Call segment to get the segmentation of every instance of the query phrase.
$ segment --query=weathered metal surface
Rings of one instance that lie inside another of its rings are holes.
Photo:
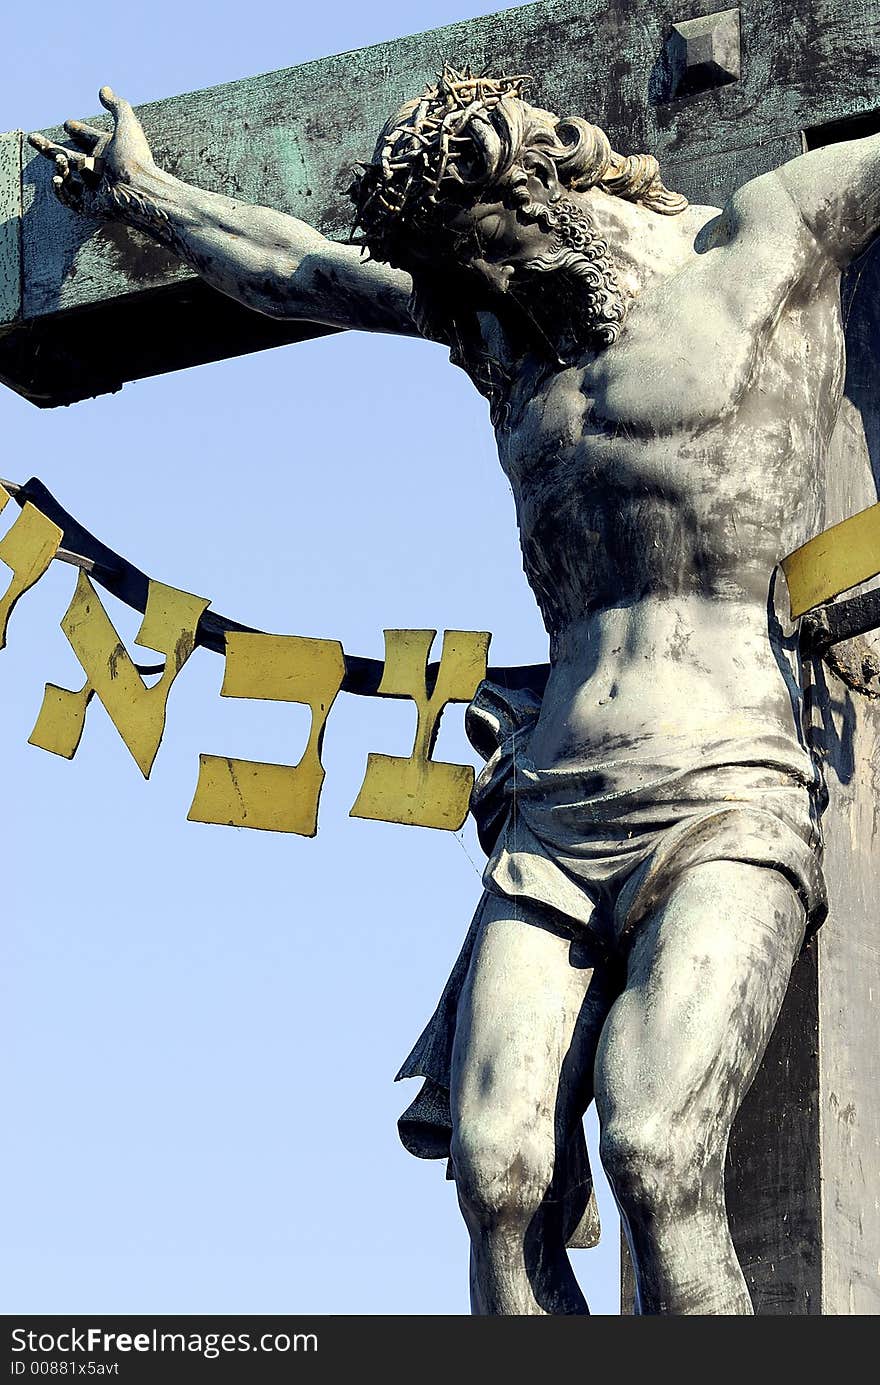
[[[815,1233],[822,1255],[822,1313],[826,1315],[877,1315],[880,1311],[880,1050],[877,1040],[878,998],[880,994],[880,937],[877,926],[880,867],[880,704],[855,695],[835,677],[816,666],[813,719],[824,760],[829,803],[824,819],[825,863],[830,909],[828,922],[818,937],[819,1046],[816,1074],[819,1097],[818,1147],[820,1152],[821,1202]],[[880,257],[875,248],[850,273],[844,296],[848,327],[846,397],[825,466],[825,522],[831,525],[862,509],[877,497],[880,478],[880,397],[876,388],[880,349]]]
[[[0,650],[5,647],[8,622],[17,601],[45,573],[57,551],[62,535],[61,530],[31,504],[26,504],[20,515],[0,542],[0,559],[13,573],[11,581],[0,597]],[[11,497],[0,484],[0,513],[4,510]]]
[[[829,896],[829,919],[796,967],[785,1006],[761,1070],[734,1126],[727,1172],[728,1203],[734,1237],[759,1313],[778,1315],[876,1315],[880,1310],[880,1207],[877,1190],[880,1173],[880,1051],[876,1042],[877,997],[880,993],[880,941],[877,934],[877,885],[880,869],[877,805],[880,794],[880,710],[817,664],[813,666],[810,712],[812,736],[822,760],[829,801],[823,817],[825,872]],[[861,340],[861,349],[850,354],[847,393],[822,476],[826,522],[833,525],[875,498],[880,464],[877,400],[872,383],[880,337],[870,352],[864,335],[880,296],[880,266],[875,258],[852,274],[847,294],[852,333]]]
[[[444,631],[441,657],[434,685],[429,689],[427,667],[436,630],[385,630],[385,666],[379,695],[410,698],[416,703],[417,724],[413,753],[408,757],[369,754],[364,780],[350,816],[457,831],[466,820],[474,773],[472,767],[431,760],[442,711],[449,702],[469,702],[486,674],[490,635],[484,632]]]
[[[816,1230],[822,1257],[822,1311],[824,1315],[880,1314],[880,1273],[877,1250],[880,1240],[880,1202],[877,1183],[880,1164],[880,1049],[877,1043],[877,999],[880,994],[880,943],[877,931],[877,905],[880,858],[877,806],[880,799],[880,718],[875,704],[863,705],[840,683],[828,677],[828,701],[838,726],[837,742],[829,752],[830,805],[826,818],[826,863],[831,905],[829,925],[819,939],[819,1146],[821,1161],[821,1213]]]
[[[345,675],[343,648],[337,641],[255,633],[230,633],[227,637],[225,674],[221,692],[223,696],[301,703],[311,708],[311,724],[307,745],[298,765],[272,764],[201,754],[198,781],[188,820],[292,833],[309,837],[316,835],[319,803],[324,774],[320,753],[327,718]]]
[[[0,135],[0,333],[17,321],[21,313],[20,209],[21,195],[21,160],[22,138],[20,131]]]
[[[783,1009],[754,1082],[745,1098],[733,1126],[726,1160],[725,1185],[731,1233],[757,1316],[817,1315],[821,1312],[824,1250],[821,1228],[822,1166],[819,1136],[820,1095],[817,1069],[820,1039],[819,1018],[818,946],[815,939],[795,965]],[[621,1302],[624,1315],[632,1313],[636,1287],[628,1247],[621,1239]]]
[[[880,1310],[880,1202],[877,1195],[880,1167],[880,1053],[876,1041],[876,1011],[880,985],[880,946],[877,935],[877,884],[880,868],[877,804],[880,793],[880,708],[853,693],[820,665],[814,665],[811,717],[814,739],[823,762],[829,800],[823,823],[830,917],[795,967],[786,1001],[760,1070],[733,1126],[726,1169],[727,1202],[732,1233],[758,1315],[876,1315]],[[862,509],[875,497],[880,466],[880,414],[874,382],[880,335],[874,336],[880,294],[880,262],[874,254],[853,271],[845,291],[850,347],[845,399],[821,478],[825,521],[830,525]],[[622,1285],[624,1312],[631,1310],[634,1282],[624,1249]]]
[[[782,1013],[754,1083],[746,1097],[733,1128],[728,1152],[725,1183],[731,1232],[757,1315],[818,1315],[822,1310],[823,1246],[819,1220],[823,1171],[818,1131],[820,1096],[817,1069],[820,1040],[818,944],[815,939],[795,966]]]
[[[518,727],[528,733],[527,788],[547,772],[548,791],[575,791],[580,809],[594,797],[607,798],[595,782],[596,746],[618,748],[639,731],[659,739],[662,754],[674,760],[682,746],[661,739],[681,733],[668,725],[666,687],[675,687],[690,738],[708,706],[711,734],[700,730],[699,773],[707,769],[705,748],[716,734],[731,735],[736,721],[737,746],[720,767],[789,773],[780,789],[796,788],[791,808],[809,819],[798,818],[794,845],[764,820],[763,833],[696,863],[714,870],[688,874],[692,859],[678,861],[679,876],[650,919],[630,916],[638,895],[614,902],[615,925],[642,929],[628,958],[626,1006],[615,1007],[595,1071],[605,1151],[620,1204],[624,1207],[639,1251],[643,1305],[651,1312],[747,1312],[751,1303],[723,1233],[726,1223],[720,1178],[728,1126],[775,1017],[798,943],[803,919],[798,896],[814,918],[816,909],[811,804],[803,791],[808,778],[799,726],[799,697],[796,675],[780,676],[784,653],[793,651],[780,634],[767,641],[766,579],[779,555],[778,543],[792,546],[814,531],[831,486],[818,473],[836,414],[835,384],[843,361],[831,274],[809,280],[816,302],[774,298],[785,265],[796,277],[808,273],[804,257],[813,253],[794,208],[783,199],[763,208],[764,221],[745,218],[742,230],[719,246],[741,244],[744,258],[713,284],[711,265],[720,276],[729,256],[706,257],[690,281],[674,259],[675,251],[692,252],[694,239],[675,247],[675,233],[652,228],[654,268],[662,255],[655,242],[665,234],[683,305],[667,296],[659,317],[660,300],[641,281],[633,293],[639,300],[647,357],[635,356],[636,330],[615,353],[615,389],[605,391],[600,367],[582,363],[578,388],[569,399],[562,380],[555,395],[549,378],[543,381],[536,409],[534,379],[528,403],[536,422],[505,438],[504,457],[517,497],[527,569],[553,637],[554,665],[539,720],[533,707]],[[480,1036],[475,1030],[469,1039],[462,1036],[456,1073],[458,1114],[469,1102],[477,1117],[458,1133],[455,1159],[460,1198],[473,1232],[475,1304],[480,1312],[578,1311],[577,1288],[563,1276],[543,1273],[549,1264],[540,1243],[524,1277],[522,1264],[557,1158],[554,1142],[560,1119],[557,1101],[525,1102],[515,1080],[502,1101],[486,1087],[487,1066],[479,1054]],[[534,1063],[541,1090],[571,1103],[575,1092],[561,1080],[559,1061],[569,1044],[557,1042],[557,984],[564,975],[569,1016],[582,1014],[587,988],[601,983],[602,966],[596,965],[574,985],[569,972],[550,957],[543,913],[533,921],[541,926],[522,930],[532,903],[551,908],[589,929],[593,915],[589,892],[571,891],[560,862],[573,871],[579,840],[580,825],[558,813],[552,825],[536,821],[543,807],[540,798],[532,792],[531,851],[517,846],[517,770],[515,755],[504,771],[503,754],[495,765],[513,778],[512,799],[508,798],[501,839],[487,873],[501,899],[511,895],[515,906],[505,918],[496,900],[492,925],[473,938],[478,957],[468,972],[471,993],[461,1017],[478,1028],[487,1015],[487,1053],[496,1045],[495,1001],[515,994],[517,1006],[505,1005],[505,1014],[521,1013],[520,1002],[544,965],[556,981],[548,986],[539,981],[539,995],[526,1023],[506,1033],[505,1070],[518,1074]],[[830,116],[826,92],[838,89],[822,66],[831,50],[837,67],[859,18],[850,6],[842,7],[845,26],[824,42],[842,12],[813,4],[807,18],[821,21],[825,30],[809,34],[809,122],[797,105],[797,64],[788,48],[781,69],[761,68],[761,51],[746,52],[745,77],[714,93],[719,116],[727,117],[737,106],[721,107],[724,91],[744,91],[755,74],[759,84],[753,105],[739,115],[761,116],[761,132],[748,144],[748,158],[760,165],[771,146],[797,140],[797,124],[815,127]],[[781,1280],[767,1283],[780,1262],[752,1194],[775,1151],[760,1130],[750,1144],[753,1161],[739,1213],[734,1212],[736,1197],[728,1197],[739,1245],[748,1247],[749,1234],[756,1235],[762,1253],[747,1260],[754,1298],[763,1311],[816,1312],[815,1263],[807,1255],[819,1242],[809,1223],[798,1247],[776,1230],[782,1256],[790,1261]],[[869,208],[872,229],[880,215],[872,200],[875,184],[854,179],[848,206],[837,177],[831,189],[821,183],[826,161],[813,161],[794,170],[793,197],[803,197],[802,214],[811,220],[821,210],[820,240],[831,261],[844,249],[852,220]],[[628,120],[630,148],[633,131],[656,124],[657,139],[641,138],[637,144],[676,154],[669,126],[660,131],[665,104],[661,88],[648,86],[650,113],[643,109],[644,88],[638,87],[639,120]],[[608,237],[619,236],[637,280],[645,224],[620,207],[604,206]],[[821,729],[838,740],[825,754],[841,782],[852,776],[846,740],[834,723],[834,704],[820,688],[813,705],[826,718]],[[707,136],[705,105],[688,147],[689,160],[672,161],[699,182],[697,159],[716,161],[725,151],[724,137]],[[630,489],[610,493],[611,485],[584,503],[584,457],[606,468],[608,481],[626,471]],[[664,965],[664,947],[654,956],[645,940],[666,927],[667,910],[674,916],[665,936],[691,940],[692,952]],[[747,697],[753,719],[774,727],[775,748],[769,761],[737,719]],[[840,1046],[845,1060],[831,1066],[852,1085],[862,1081],[857,1047],[848,1040]],[[607,411],[600,418],[609,428],[592,433],[576,410],[587,392]],[[819,1134],[821,1193],[852,1171],[826,1162]],[[747,663],[725,664],[748,620],[753,634]],[[534,503],[537,486],[528,470],[541,462],[541,484],[553,488],[544,515]],[[778,423],[793,431],[808,424],[795,443],[778,455],[774,449]],[[781,1170],[803,1178],[790,1143],[781,1140]],[[729,294],[738,311],[722,313],[711,332],[701,338],[699,332]],[[711,784],[703,777],[702,802],[730,803],[730,776],[722,776],[724,792],[712,801]],[[503,698],[496,697],[494,707],[482,709],[497,724],[499,753],[503,748]],[[807,1070],[803,1085],[811,1100],[822,1097],[822,1073]],[[773,333],[767,332],[747,312],[757,304],[772,310]],[[612,103],[627,90],[630,71],[612,71]],[[797,1195],[809,1216],[818,1211],[810,1194],[815,1185],[805,1180]],[[636,807],[651,810],[643,775],[637,771]],[[796,54],[802,45],[804,27],[793,23],[786,33]],[[649,501],[633,509],[632,477],[638,477]],[[821,1302],[826,1311],[835,1311],[825,1289],[830,1281],[820,1266]],[[519,222],[499,216],[503,235],[515,241]],[[610,46],[630,62],[639,43],[631,41]],[[512,1235],[521,1237],[522,1254],[502,1259]],[[552,40],[568,59],[571,35],[557,32]],[[603,116],[616,139],[620,103]],[[676,469],[674,489],[667,469],[670,455],[688,463]],[[543,1140],[534,1139],[535,1111],[544,1113]],[[868,1137],[855,1149],[859,1159],[877,1150]],[[803,1016],[792,1032],[800,1036],[799,1058],[810,1059],[803,1045]],[[809,363],[799,355],[807,342],[821,346]],[[620,818],[612,855],[618,863],[624,818]],[[509,1150],[519,1150],[516,1178],[510,1178]],[[673,336],[678,350],[672,371],[666,342]],[[836,902],[844,913],[851,900],[845,885]],[[816,1008],[821,1043],[822,968]],[[792,1084],[787,1082],[781,1104],[793,1108]],[[730,586],[739,593],[737,610],[731,618]],[[719,586],[701,586],[710,577],[717,580],[727,597],[717,601]],[[774,1040],[784,1049],[786,1016]],[[572,105],[555,101],[545,88],[542,98],[564,110]],[[701,965],[703,984],[695,991],[692,974]],[[603,451],[606,435],[613,438],[613,459]],[[873,45],[859,73],[876,62]],[[641,14],[638,4],[625,14],[627,23]],[[751,525],[746,536],[739,534],[736,519]],[[735,1160],[730,1171],[736,1189],[740,1173]],[[582,243],[589,244],[589,226],[579,228]],[[690,601],[696,575],[701,600]],[[661,592],[666,601],[645,599],[645,593]],[[493,977],[503,977],[500,993],[493,992]],[[766,866],[759,887],[754,865]],[[780,739],[785,744],[786,764],[779,762]],[[813,1005],[809,986],[797,992]],[[613,276],[604,280],[603,291],[614,290]],[[657,1031],[647,1043],[642,1024]],[[651,450],[659,436],[665,440],[657,455]],[[706,219],[692,230],[699,235],[709,226]],[[613,21],[622,31],[623,15],[617,10]],[[497,800],[490,814],[499,828]],[[751,13],[771,18],[766,6]],[[762,384],[752,374],[759,360]],[[724,685],[723,668],[731,675],[730,687]],[[829,874],[835,869],[833,849],[829,856]],[[623,792],[630,807],[635,789]],[[776,135],[762,150],[759,140]],[[601,1007],[592,1019],[605,1022]],[[535,1042],[536,1031],[544,1034],[544,1044]],[[708,1111],[709,1129],[699,1124]],[[608,63],[599,69],[608,82]],[[522,364],[523,354],[506,358]],[[634,708],[643,721],[633,725]],[[853,1122],[849,1103],[845,1125]],[[512,718],[525,709],[510,707]],[[657,1253],[663,1239],[667,1256]],[[837,1154],[848,1153],[840,1140]],[[787,1129],[781,1113],[776,1124]]]
[[[88,705],[93,695],[97,695],[144,776],[148,778],[164,732],[168,695],[176,677],[194,649],[196,627],[209,601],[157,582],[149,583],[145,613],[135,642],[165,654],[164,671],[156,684],[147,688],[106,613],[87,574],[80,572],[73,598],[60,624],[88,678],[84,688],[74,692],[49,683],[30,741],[35,746],[72,759],[81,740]]]
[[[626,149],[649,148],[663,161],[686,149],[690,158],[718,152],[718,125],[723,121],[739,145],[753,132],[763,140],[876,107],[880,75],[877,2],[846,5],[795,0],[788,7],[787,43],[784,52],[767,47],[767,1],[742,9],[742,41],[746,58],[741,81],[698,102],[646,103],[645,91],[672,24],[702,13],[704,4],[636,0],[623,11],[594,0],[556,0],[487,16],[350,53],[150,104],[138,109],[159,163],[177,176],[294,214],[331,236],[345,237],[351,226],[351,206],[346,194],[354,163],[368,155],[387,114],[435,75],[439,56],[466,53],[475,71],[488,64],[540,74],[540,96],[550,109],[591,115]],[[84,228],[50,196],[49,174],[32,151],[25,152],[25,314],[35,316],[170,282],[183,275],[174,258],[121,228]],[[779,10],[773,5],[774,33],[780,34]],[[585,59],[572,65],[573,50]]]
[[[824,759],[830,802],[824,816],[825,866],[830,908],[828,921],[795,967],[786,1001],[760,1070],[733,1126],[726,1169],[727,1204],[733,1238],[758,1315],[875,1314],[880,1306],[880,1218],[876,1188],[880,1173],[880,1075],[873,1017],[880,988],[880,954],[876,934],[876,886],[880,865],[876,820],[880,755],[880,720],[876,706],[854,695],[828,672],[818,672],[813,697],[814,734]],[[876,364],[880,346],[880,268],[872,252],[851,273],[844,293],[848,364],[846,394],[819,482],[823,524],[831,526],[864,511],[854,526],[871,529],[880,470],[880,424],[876,388]],[[878,566],[868,533],[856,568],[851,562],[848,543],[829,545],[824,534],[815,541],[823,559],[818,582],[795,589],[800,609],[849,586],[849,576],[862,581]],[[710,186],[742,175],[744,157],[750,177],[797,154],[796,136],[786,146],[754,146],[716,161],[691,164],[685,191],[707,201]],[[632,1278],[624,1255],[623,1303],[632,1303]],[[813,130],[813,148],[838,133]],[[771,31],[775,41],[783,24],[776,18]],[[811,578],[814,565],[803,564],[801,574]]]
[[[600,121],[622,150],[651,149],[667,165],[795,134],[799,129],[875,110],[880,86],[877,0],[789,0],[784,19],[771,0],[742,7],[742,78],[687,100],[664,99],[664,43],[675,23],[701,17],[708,7],[697,0],[634,0],[624,8],[594,0],[541,3],[146,106],[140,109],[159,161],[171,172],[210,188],[287,210],[335,237],[347,236],[352,214],[346,194],[354,161],[366,157],[388,112],[433,75],[442,56],[467,55],[476,69],[486,62],[540,75],[540,100],[560,112],[584,113]],[[24,316],[39,332],[0,349],[0,378],[41,404],[64,402],[117,388],[130,378],[320,334],[324,329],[257,319],[194,283],[169,254],[127,228],[81,224],[51,196],[49,170],[28,150],[23,176]],[[100,340],[124,303],[126,329],[110,362]],[[90,308],[73,331],[67,313]]]

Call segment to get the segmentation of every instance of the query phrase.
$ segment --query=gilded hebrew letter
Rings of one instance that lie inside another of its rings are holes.
[[[310,737],[302,757],[296,765],[267,763],[201,754],[197,789],[188,815],[188,820],[292,833],[309,837],[316,835],[319,800],[325,775],[320,755],[326,721],[345,674],[343,646],[337,641],[233,631],[226,636],[226,664],[221,696],[295,702],[310,706],[312,714]]]
[[[379,694],[411,698],[416,704],[418,717],[414,748],[409,758],[370,753],[362,785],[350,816],[451,830],[458,830],[466,820],[474,774],[473,767],[430,760],[444,706],[451,701],[470,701],[485,676],[490,635],[482,632],[445,631],[436,685],[429,695],[426,680],[427,664],[436,630],[389,630],[385,632],[386,662]]]
[[[88,678],[84,688],[76,692],[49,684],[29,743],[71,759],[81,740],[88,703],[97,694],[144,776],[148,778],[164,731],[167,701],[171,685],[194,649],[196,628],[209,601],[151,580],[143,620],[136,636],[136,643],[165,654],[165,669],[157,684],[147,688],[105,611],[89,578],[80,572],[75,593],[60,624]]]
[[[0,649],[5,648],[7,627],[11,613],[20,597],[39,580],[48,568],[62,540],[62,530],[28,502],[0,543],[0,558],[13,572],[12,580],[0,600]],[[11,499],[8,492],[0,485],[0,513]]]

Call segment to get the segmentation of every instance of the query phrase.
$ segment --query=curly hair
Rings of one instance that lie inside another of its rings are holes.
[[[532,84],[530,76],[476,75],[447,66],[421,96],[407,102],[385,123],[369,165],[361,165],[349,192],[356,206],[356,226],[373,259],[406,264],[406,243],[414,232],[429,232],[443,225],[444,212],[475,201],[514,171],[551,167],[561,185],[575,192],[595,187],[666,216],[685,210],[688,200],[662,185],[657,160],[649,154],[619,155],[602,129],[577,116],[562,118],[523,99]]]

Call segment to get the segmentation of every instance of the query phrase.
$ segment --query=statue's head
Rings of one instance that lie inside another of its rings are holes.
[[[393,115],[380,134],[372,160],[360,170],[351,189],[362,239],[372,257],[412,273],[418,299],[432,279],[469,281],[479,297],[479,289],[523,301],[537,288],[543,299],[561,288],[576,305],[582,340],[596,348],[613,344],[626,313],[612,254],[598,230],[587,193],[593,190],[634,203],[654,214],[673,215],[686,209],[687,200],[663,187],[656,159],[646,154],[622,156],[614,151],[604,131],[577,116],[561,118],[524,100],[531,80],[523,76],[473,76],[447,66],[436,82]]]

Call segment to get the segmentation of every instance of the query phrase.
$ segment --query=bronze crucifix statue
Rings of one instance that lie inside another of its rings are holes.
[[[580,1117],[595,1099],[601,1124],[603,1161],[626,1222],[641,1313],[742,1314],[753,1310],[727,1227],[722,1173],[731,1124],[763,1056],[800,948],[825,915],[820,823],[824,785],[802,721],[806,674],[774,580],[777,563],[821,526],[816,476],[836,420],[844,376],[839,276],[873,238],[880,220],[880,135],[817,149],[743,185],[723,208],[691,205],[665,187],[651,155],[614,152],[602,131],[576,113],[560,117],[531,102],[528,78],[446,70],[392,116],[351,188],[361,243],[336,244],[294,217],[190,186],[158,168],[132,107],[105,87],[100,98],[114,120],[110,133],[69,121],[73,149],[34,135],[31,142],[56,165],[55,191],[70,206],[147,231],[216,288],[265,315],[440,340],[489,402],[501,462],[515,494],[524,565],[550,637],[551,675],[542,696],[484,683],[468,711],[469,736],[487,762],[471,801],[488,857],[483,898],[439,1007],[402,1071],[427,1081],[400,1124],[406,1145],[423,1156],[448,1154],[471,1241],[472,1306],[485,1315],[587,1312],[565,1252],[584,1214],[588,1187]]]

